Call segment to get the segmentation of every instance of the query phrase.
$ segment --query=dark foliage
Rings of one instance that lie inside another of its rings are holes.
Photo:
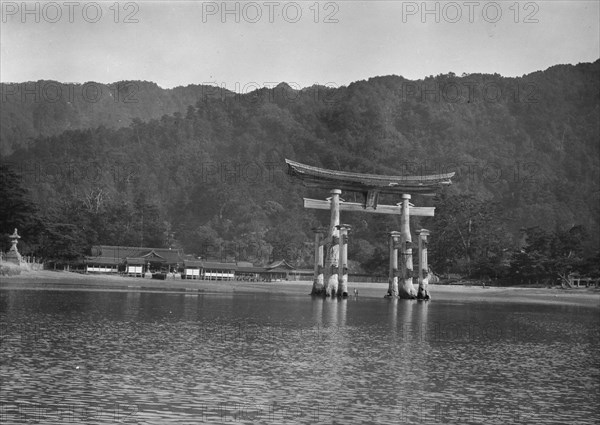
[[[284,85],[243,95],[210,92],[197,85],[165,91],[147,81],[121,85],[135,88],[137,102],[111,101],[45,102],[12,97],[2,108],[2,150],[12,154],[5,158],[3,195],[14,207],[2,207],[2,233],[22,228],[32,249],[49,256],[80,256],[93,244],[174,246],[201,256],[265,262],[273,258],[284,258],[298,266],[311,265],[311,227],[328,222],[328,212],[303,210],[302,197],[326,198],[327,192],[307,189],[288,180],[284,172],[284,157],[327,168],[386,174],[430,174],[456,170],[453,187],[436,199],[413,196],[414,205],[439,207],[433,220],[413,220],[413,228],[428,227],[432,232],[432,260],[436,269],[475,275],[506,275],[510,253],[522,243],[519,229],[537,226],[545,231],[566,231],[580,224],[591,234],[599,234],[598,173],[600,169],[599,88],[600,60],[592,64],[565,65],[517,78],[475,74],[458,77],[451,73],[412,82],[396,76],[377,77],[334,90],[316,86],[296,92]],[[346,213],[341,220],[352,225],[350,257],[358,262],[357,271],[386,273],[387,232],[399,229],[399,217]],[[598,241],[590,237],[585,250],[597,253]],[[361,194],[343,193],[344,199],[362,201]],[[395,203],[400,200],[383,197],[381,203]],[[43,227],[31,235],[35,222]]]

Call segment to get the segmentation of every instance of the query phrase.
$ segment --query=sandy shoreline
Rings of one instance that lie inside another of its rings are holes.
[[[96,290],[119,291],[176,292],[207,293],[227,293],[231,292],[248,293],[266,293],[296,295],[309,295],[313,283],[306,281],[262,282],[206,281],[173,279],[163,280],[137,278],[109,275],[95,275],[56,271],[45,270],[33,272],[24,272],[20,275],[0,278],[0,290],[26,289],[31,290]],[[508,302],[580,305],[600,308],[600,288],[582,288],[566,290],[555,288],[488,287],[453,285],[430,285],[431,300],[491,302]],[[383,298],[387,289],[387,283],[373,283],[349,282],[349,290],[352,295],[355,288],[359,290],[359,297],[376,298]]]

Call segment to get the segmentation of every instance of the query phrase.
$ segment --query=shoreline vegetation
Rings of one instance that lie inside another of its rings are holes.
[[[412,193],[414,206],[427,214],[408,219],[414,240],[413,264],[418,258],[417,229],[428,229],[428,264],[438,275],[488,276],[526,283],[537,280],[568,280],[570,274],[600,279],[599,219],[597,204],[598,126],[600,61],[554,66],[518,78],[477,73],[458,76],[451,72],[414,80],[392,75],[363,79],[338,88],[316,84],[298,91],[285,83],[233,96],[219,96],[211,86],[189,85],[176,91],[163,89],[149,81],[131,81],[140,102],[116,102],[108,95],[92,105],[80,99],[70,103],[12,95],[2,106],[2,144],[11,147],[0,164],[2,208],[3,250],[11,246],[9,233],[18,227],[20,252],[50,266],[119,267],[127,256],[142,269],[149,261],[139,259],[155,249],[181,251],[181,257],[155,262],[154,269],[195,261],[242,262],[262,268],[286,258],[296,269],[313,269],[315,253],[313,227],[331,226],[331,208],[325,199],[337,188],[352,210],[367,186],[382,187],[366,200],[398,212],[399,195]],[[342,222],[353,227],[348,244],[349,272],[388,275],[389,231],[401,231],[401,218],[342,209]],[[457,85],[469,86],[449,102],[433,101],[427,87],[450,88]],[[513,89],[520,85],[536,88],[534,99],[515,99]],[[492,85],[507,96],[473,98],[472,93]],[[37,90],[54,89],[63,83],[42,80],[32,83]],[[435,197],[422,196],[425,187],[435,181]],[[314,195],[309,204],[317,208],[304,209],[303,198]],[[116,85],[99,85],[106,95]],[[452,183],[437,178],[453,173]],[[523,152],[516,160],[510,152]]]
[[[312,281],[249,282],[241,281],[214,281],[171,279],[164,280],[119,276],[121,275],[83,274],[74,272],[45,270],[32,271],[22,270],[21,274],[10,276],[1,276],[0,281],[0,290],[80,290],[113,291],[172,292],[192,294],[229,293],[264,293],[295,296],[309,295],[312,287]],[[484,302],[536,303],[551,304],[566,304],[600,308],[600,287],[562,289],[558,286],[554,287],[531,286],[497,287],[472,281],[462,285],[429,284],[433,303],[437,300],[463,302],[469,301]],[[388,283],[375,283],[349,282],[349,293],[354,294],[354,289],[358,290],[358,298],[383,298],[388,288]],[[353,299],[354,295],[348,298]]]

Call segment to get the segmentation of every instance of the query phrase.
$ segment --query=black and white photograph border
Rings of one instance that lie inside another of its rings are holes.
[[[395,0],[219,1],[0,1],[0,424],[227,424],[598,424],[600,417],[600,6],[598,0],[406,1]]]

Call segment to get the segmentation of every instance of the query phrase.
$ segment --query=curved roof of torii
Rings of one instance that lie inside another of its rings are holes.
[[[374,191],[379,193],[396,194],[410,193],[419,194],[433,194],[443,187],[451,184],[451,179],[455,173],[415,176],[398,176],[380,175],[330,170],[303,164],[286,159],[287,173],[291,176],[301,180],[306,187],[314,187],[362,192]]]

